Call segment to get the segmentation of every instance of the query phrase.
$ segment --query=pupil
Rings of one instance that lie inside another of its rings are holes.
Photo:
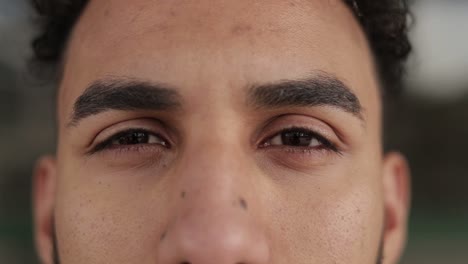
[[[119,144],[124,145],[128,145],[143,144],[148,142],[148,134],[143,132],[133,132],[119,138]]]
[[[286,132],[281,135],[283,144],[291,146],[309,146],[313,137],[310,133],[297,131],[293,131],[295,132]]]

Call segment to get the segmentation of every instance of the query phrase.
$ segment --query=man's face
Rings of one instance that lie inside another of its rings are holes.
[[[339,263],[374,264],[380,261],[379,248],[383,246],[384,263],[396,263],[404,240],[407,199],[407,187],[404,163],[398,155],[383,157],[381,146],[381,106],[378,83],[367,41],[352,13],[341,1],[210,1],[206,0],[190,1],[109,0],[105,1],[90,1],[72,34],[66,55],[58,99],[59,138],[56,160],[45,159],[40,163],[36,177],[36,236],[43,263],[52,263],[53,235],[61,263],[70,264],[80,263],[237,264],[282,264]]]

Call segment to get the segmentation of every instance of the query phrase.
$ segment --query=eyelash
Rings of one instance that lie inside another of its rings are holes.
[[[121,131],[120,131],[99,143],[94,147],[92,149],[88,154],[93,154],[107,150],[120,150],[137,151],[141,150],[149,145],[157,145],[166,148],[170,149],[172,147],[169,143],[165,138],[158,134],[143,128],[133,128]],[[130,144],[113,145],[113,142],[125,136],[132,134],[133,133],[144,133],[150,136],[154,136],[158,138],[165,143],[165,145],[154,143]]]
[[[261,143],[259,148],[285,148],[289,152],[295,152],[299,151],[305,153],[309,153],[320,150],[331,151],[336,153],[341,154],[340,149],[333,143],[324,136],[317,132],[306,127],[300,127],[295,126],[283,129],[278,132],[276,132]],[[271,140],[277,136],[285,133],[289,133],[294,132],[305,133],[309,134],[312,138],[316,139],[321,145],[317,147],[301,146],[277,145],[272,145],[268,143]]]
[[[335,144],[319,133],[305,127],[289,127],[291,128],[286,128],[274,133],[261,143],[259,147],[260,149],[273,148],[282,148],[289,152],[295,152],[299,151],[305,154],[320,150],[331,151],[340,154],[341,152]],[[139,151],[150,145],[157,145],[169,149],[172,147],[165,138],[158,134],[142,128],[133,128],[121,131],[113,135],[99,143],[88,152],[89,155],[108,150],[131,151]],[[272,140],[272,139],[285,133],[290,133],[292,132],[307,133],[314,139],[316,139],[321,145],[317,147],[281,145],[274,145],[267,143]],[[166,145],[155,143],[128,144],[114,145],[113,142],[125,136],[132,134],[133,133],[144,133],[149,136],[154,136],[160,139]]]

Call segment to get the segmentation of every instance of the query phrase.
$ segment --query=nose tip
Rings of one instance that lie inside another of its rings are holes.
[[[269,248],[263,232],[246,216],[236,217],[229,213],[217,212],[198,212],[183,216],[178,218],[161,239],[159,250],[159,264],[264,264],[268,263],[269,257]]]

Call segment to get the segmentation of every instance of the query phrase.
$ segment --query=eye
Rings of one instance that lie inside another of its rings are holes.
[[[318,149],[329,149],[337,152],[337,148],[328,140],[324,137],[317,133],[309,129],[303,128],[288,128],[276,134],[263,143],[261,147],[278,146],[291,147],[295,148]]]
[[[271,145],[285,145],[290,146],[311,147],[315,147],[320,146],[320,142],[312,133],[305,131],[301,131],[297,130],[299,131],[289,131],[283,132],[277,135],[271,139],[270,144]]]
[[[122,148],[137,147],[140,145],[159,145],[168,148],[170,147],[169,143],[160,136],[152,132],[150,132],[144,129],[129,129],[115,134],[111,136],[107,139],[100,143],[95,146],[91,152],[91,153],[95,153],[105,149]]]
[[[166,146],[166,142],[157,136],[145,131],[129,131],[121,133],[120,133],[113,137],[113,140],[111,141],[111,145],[127,145],[148,144],[159,144],[165,146]]]

